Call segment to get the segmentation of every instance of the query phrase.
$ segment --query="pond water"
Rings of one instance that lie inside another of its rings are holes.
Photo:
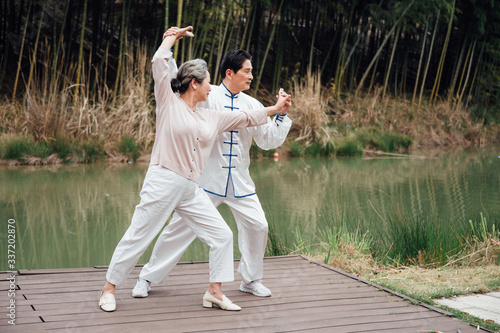
[[[251,173],[269,222],[273,229],[286,244],[298,236],[313,239],[325,228],[340,221],[350,230],[368,232],[376,238],[385,233],[387,217],[395,212],[403,212],[415,217],[446,224],[450,232],[479,219],[481,213],[490,224],[500,227],[500,148],[489,148],[480,150],[456,151],[416,152],[412,155],[426,155],[428,158],[401,158],[391,157],[367,159],[357,158],[311,158],[265,159],[252,161]],[[0,167],[0,248],[0,271],[9,269],[8,264],[9,224],[15,224],[15,269],[25,269],[85,267],[108,264],[115,247],[129,225],[135,206],[139,201],[139,194],[147,168],[146,164],[101,164],[87,165],[31,167]],[[181,261],[200,261],[208,259],[208,247],[196,239]],[[236,230],[234,221],[227,207],[223,206],[219,210],[232,229]],[[152,250],[152,244],[139,262],[146,263]],[[235,236],[235,258],[239,256]]]

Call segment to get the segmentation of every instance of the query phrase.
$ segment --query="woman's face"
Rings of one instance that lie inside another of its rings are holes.
[[[208,71],[207,70],[207,74],[205,78],[202,82],[197,84],[197,87],[196,92],[198,95],[198,99],[201,103],[201,101],[206,101],[211,90],[210,79],[210,75]]]

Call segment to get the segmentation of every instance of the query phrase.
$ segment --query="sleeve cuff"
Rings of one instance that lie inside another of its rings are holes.
[[[282,115],[278,113],[276,114],[274,122],[275,122],[278,127],[280,126],[280,123],[282,123],[284,118],[287,116],[288,112],[286,114]]]
[[[173,54],[171,50],[168,50],[161,46],[160,46],[156,52],[153,58],[153,63],[154,61],[154,60],[160,58],[167,59],[171,59],[173,56]]]

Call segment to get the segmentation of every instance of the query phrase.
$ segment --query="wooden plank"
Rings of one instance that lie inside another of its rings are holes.
[[[4,272],[0,273],[0,291],[1,291],[0,295],[2,295],[2,296],[6,295],[8,290],[10,290],[11,281],[13,276],[15,281],[17,278],[16,272],[12,271],[13,272]],[[17,284],[17,282],[16,280],[16,284]]]
[[[314,289],[322,288],[341,289],[349,289],[353,288],[366,287],[366,285],[362,283],[348,279],[342,280],[332,280],[327,277],[323,277],[312,280],[306,278],[302,279],[293,279],[296,282],[300,282],[300,285],[297,283],[290,285],[285,282],[292,281],[292,279],[282,280],[278,283],[270,282],[266,283],[273,292],[293,292],[301,288]],[[37,294],[52,293],[72,292],[80,290],[99,290],[102,286],[103,282],[89,281],[65,281],[57,283],[57,288],[55,291],[53,282],[47,283],[31,284],[27,285],[23,283],[22,290],[23,293]],[[194,280],[175,278],[177,279],[169,279],[167,283],[157,284],[152,284],[152,293],[169,288],[184,289],[190,289],[196,286],[200,286],[200,280]],[[128,280],[117,289],[122,290],[127,290],[131,291],[135,285],[136,280]],[[224,291],[228,290],[227,286],[236,287],[240,288],[238,285],[223,283]]]
[[[19,270],[19,275],[32,275],[53,274],[78,274],[91,272],[95,272],[97,270],[94,268],[73,268],[69,269],[33,269],[35,270],[29,269],[23,269]]]
[[[435,317],[431,318],[424,318],[400,321],[394,321],[372,322],[368,323],[339,326],[332,326],[327,323],[310,322],[306,321],[297,325],[295,329],[293,327],[285,332],[305,332],[303,331],[318,333],[364,333],[368,332],[373,333],[377,332],[381,333],[385,332],[390,333],[409,333],[413,332],[418,333],[442,332],[455,333],[459,332],[464,333],[478,333],[477,329],[468,325],[457,325],[456,323],[450,322],[449,318],[441,317]],[[202,330],[201,332],[215,332],[218,330]],[[284,332],[281,327],[274,332]]]
[[[17,271],[3,271],[1,272],[0,273],[0,285],[9,281],[6,281],[10,279],[12,275],[17,275]]]
[[[176,320],[182,319],[191,320],[203,320],[204,324],[218,323],[222,317],[228,317],[228,320],[232,320],[237,319],[242,316],[257,316],[262,315],[262,309],[258,308],[245,309],[244,313],[228,313],[230,312],[219,313],[221,310],[202,309],[200,305],[196,307],[193,306],[172,312],[165,313],[156,309],[143,309],[133,316],[117,312],[111,316],[98,312],[94,314],[77,314],[53,316],[47,316],[42,318],[47,322],[65,321],[84,326],[91,325],[116,323],[135,322],[139,317],[141,321],[151,321]],[[329,311],[329,305],[322,307],[306,308],[300,307],[281,309],[278,311],[271,311],[274,320],[283,320],[291,316],[305,317],[309,318],[312,315],[316,315],[324,319],[327,312],[330,319],[354,317],[359,315],[359,310],[354,308],[350,310],[346,310],[335,312]],[[363,313],[367,316],[385,316],[397,314],[404,314],[416,312],[422,312],[427,310],[420,308],[403,308],[399,309],[378,307],[380,308],[363,309]],[[266,314],[270,315],[270,313],[266,311]],[[214,317],[214,310],[216,312]]]
[[[384,297],[379,297],[351,299],[340,299],[332,297],[327,299],[317,296],[309,301],[304,301],[303,298],[293,298],[288,301],[279,300],[245,300],[232,297],[245,311],[253,308],[272,307],[277,309],[307,306],[317,307],[322,303],[339,305],[341,312],[343,307],[356,306],[360,308],[368,307],[372,304],[376,304],[381,307],[395,307],[393,306],[405,307],[408,303],[400,304]],[[164,299],[158,298],[148,302],[131,298],[123,299],[118,298],[117,314],[123,311],[135,311],[141,308],[152,309],[160,309],[165,312],[187,311],[192,307],[198,307],[201,311],[201,296],[191,296],[189,297],[181,297]],[[45,318],[48,315],[63,313],[69,314],[74,313],[82,313],[101,312],[97,305],[96,299],[81,302],[65,303],[35,304],[34,308],[39,315]],[[333,311],[338,308],[332,308]]]
[[[60,303],[70,304],[85,301],[98,300],[100,292],[83,292],[72,294],[55,294],[50,297],[39,295],[27,295],[30,297],[26,300],[19,297],[16,303],[20,305]],[[371,290],[370,288],[357,289],[352,292],[347,291],[342,293],[337,291],[317,291],[311,292],[305,291],[292,295],[300,297],[297,301],[300,302],[306,299],[314,297],[323,297],[323,299],[360,299],[360,301],[367,297],[375,297],[379,295],[382,297],[385,295],[383,292]],[[201,303],[201,299],[205,291],[205,287],[197,292],[187,292],[179,294],[170,293],[158,295],[157,298],[163,301],[174,302],[178,302],[189,297],[193,297],[199,300],[193,304]],[[115,296],[118,304],[126,300],[134,300],[129,293],[116,293]],[[238,301],[242,301],[238,291],[234,293],[225,293],[228,297],[238,304]],[[155,300],[152,294],[147,300],[140,300],[143,304],[152,302],[148,300]],[[287,297],[283,295],[276,295],[272,297],[278,298]],[[250,295],[248,297],[254,297]]]
[[[35,282],[31,280],[27,281],[21,276],[15,280],[23,282],[22,290],[28,291],[45,290],[49,291],[53,289],[53,284],[57,283],[58,287],[73,286],[77,288],[84,288],[92,286],[96,289],[102,288],[105,282],[105,277],[102,275],[95,278],[88,278],[83,277],[77,278],[67,278],[62,275],[60,280],[54,275],[45,277],[43,281],[39,280]],[[366,284],[344,277],[339,279],[331,278],[328,274],[306,276],[297,274],[295,276],[282,278],[269,278],[264,280],[266,285],[273,286],[273,289],[280,289],[291,284],[325,285],[338,286],[344,285],[345,286],[364,285]],[[172,286],[188,286],[193,284],[208,283],[208,280],[201,276],[185,275],[187,276],[179,276],[169,277],[166,282],[159,284],[152,284],[153,290],[159,287]],[[136,278],[134,277],[126,280],[124,284],[120,285],[118,289],[126,289],[135,286]],[[225,282],[224,286],[229,284]]]
[[[71,332],[109,332],[111,327],[121,332],[136,332],[144,330],[147,325],[147,331],[165,330],[168,326],[168,332],[199,332],[222,331],[233,332],[247,328],[254,332],[285,332],[310,330],[316,328],[330,327],[330,332],[339,332],[344,327],[352,325],[352,318],[338,318],[334,320],[322,318],[323,314],[309,314],[306,319],[302,316],[286,317],[286,320],[266,317],[256,317],[255,314],[246,315],[240,313],[224,319],[219,317],[220,310],[213,310],[212,317],[182,319],[163,320],[165,319],[144,321],[142,317],[137,319],[137,321],[132,323],[126,323],[118,322],[111,325],[93,324],[86,325],[69,323],[63,328],[53,329],[47,331],[52,332],[57,332],[63,329],[71,329]],[[404,327],[406,321],[418,319],[429,319],[440,315],[436,313],[426,312],[422,314],[410,313],[400,317],[396,320],[401,322],[401,327]],[[392,322],[382,317],[363,316],[358,318],[357,322],[368,324]]]
[[[97,268],[58,270],[42,270],[40,275],[34,270],[15,278],[21,288],[16,295],[16,307],[19,315],[16,328],[0,322],[0,331],[4,332],[105,332],[165,331],[172,332],[248,331],[253,332],[307,331],[318,332],[362,332],[375,331],[402,332],[406,329],[438,329],[442,331],[459,327],[463,333],[470,332],[470,326],[426,307],[412,304],[406,301],[399,295],[385,289],[301,256],[265,258],[265,284],[274,292],[271,298],[260,298],[239,291],[239,280],[223,284],[224,293],[243,309],[238,312],[202,308],[202,297],[208,285],[208,263],[178,264],[166,282],[154,285],[149,297],[142,299],[131,298],[131,292],[141,268],[137,266],[125,283],[116,289],[117,311],[109,314],[101,311],[98,306],[100,291],[105,280],[106,268]]]
[[[270,312],[280,310],[301,309],[308,304],[312,304],[316,307],[329,307],[329,311],[360,310],[369,309],[394,308],[398,308],[402,306],[396,302],[388,302],[382,298],[368,298],[362,303],[349,300],[325,300],[318,297],[317,300],[306,302],[297,302],[296,299],[289,302],[268,302],[266,303],[254,300],[237,303],[244,306],[244,311],[252,311],[256,308],[267,306]],[[165,314],[184,312],[190,313],[195,310],[200,310],[199,304],[182,304],[169,306],[165,306],[165,300],[161,302],[154,302],[146,304],[141,304],[138,306],[137,302],[124,302],[120,305],[119,314],[124,317],[135,316],[139,316],[150,313]],[[100,309],[92,309],[93,305],[95,308],[95,302],[86,302],[89,304],[83,304],[81,310],[77,311],[69,307],[62,307],[58,305],[54,307],[46,306],[37,307],[37,314],[41,316],[47,321],[51,321],[51,316],[68,315],[96,312],[100,312]]]
[[[285,332],[312,331],[312,329],[324,328],[328,327],[331,332],[350,332],[350,327],[354,324],[361,325],[363,324],[369,327],[383,327],[390,323],[397,323],[401,327],[408,327],[408,322],[417,321],[426,322],[430,320],[434,320],[440,316],[438,313],[428,311],[419,313],[410,313],[396,317],[389,318],[381,316],[365,316],[361,313],[356,317],[334,318],[336,319],[325,318],[320,314],[312,314],[305,317],[300,316],[288,317],[284,320],[277,320],[273,318],[265,318],[268,319],[273,319],[266,322],[263,320],[256,320],[252,317],[242,322],[249,326],[256,332]],[[183,327],[173,327],[176,329],[182,330],[182,332],[205,332],[214,331],[221,329],[231,331],[237,329],[241,321],[235,320],[228,322],[224,322],[217,324],[204,325],[202,330],[196,329],[196,322],[193,322]],[[154,322],[155,326],[150,327],[154,330],[160,322]]]
[[[379,290],[383,290],[390,293],[407,300],[415,304],[418,304],[425,307],[448,316],[452,316],[452,313],[425,303],[416,300],[403,294],[396,292],[384,287],[358,277],[330,266],[316,261],[316,264],[327,269],[334,271],[340,274],[364,283],[367,285],[372,286],[379,289]],[[312,259],[302,255],[299,255],[307,260],[311,261]]]

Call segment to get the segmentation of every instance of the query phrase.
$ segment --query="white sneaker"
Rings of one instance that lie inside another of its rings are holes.
[[[256,296],[263,297],[270,297],[272,294],[270,290],[266,287],[258,280],[257,281],[253,281],[250,283],[245,283],[243,280],[240,286],[240,291],[250,293]]]
[[[144,279],[139,277],[135,286],[132,292],[132,296],[135,298],[143,298],[148,296],[148,292],[151,290],[150,283],[150,282]]]

